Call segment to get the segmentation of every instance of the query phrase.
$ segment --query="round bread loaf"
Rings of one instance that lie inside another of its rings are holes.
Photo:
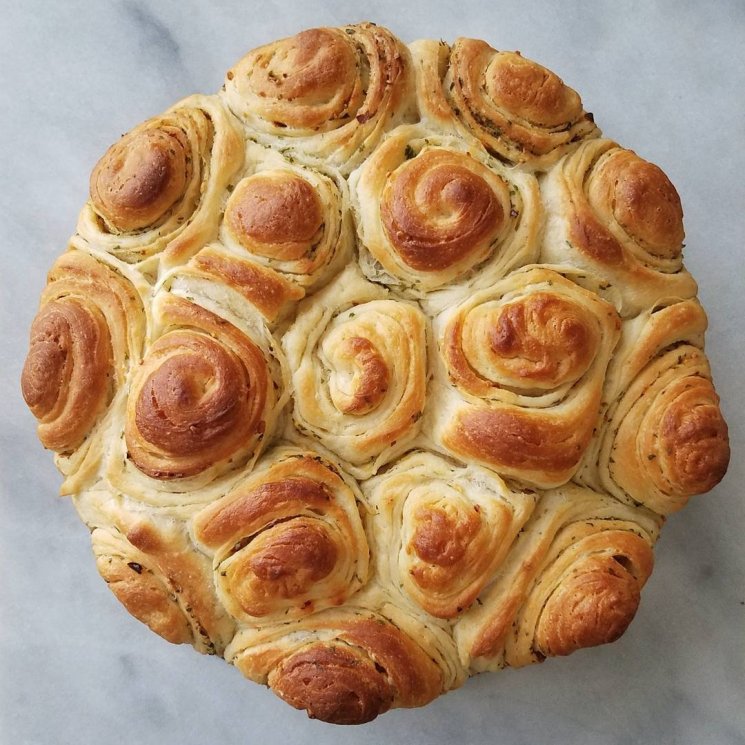
[[[730,459],[727,432],[703,347],[706,318],[682,259],[682,210],[677,192],[661,169],[603,136],[577,93],[537,62],[472,39],[404,44],[383,27],[365,24],[309,30],[253,50],[230,69],[218,95],[192,95],[118,139],[96,164],[75,234],[50,273],[33,326],[21,387],[44,446],[54,451],[68,494],[90,531],[98,571],[128,611],[167,640],[220,656],[312,717],[335,723],[363,723],[392,708],[422,706],[480,671],[520,666],[618,639],[635,616],[664,518],[718,483]]]

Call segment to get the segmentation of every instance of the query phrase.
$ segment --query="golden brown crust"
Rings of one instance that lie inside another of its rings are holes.
[[[297,157],[316,164],[324,163],[339,167],[347,174],[375,144],[383,132],[407,114],[408,95],[413,83],[408,51],[388,30],[369,23],[341,27],[311,29],[253,50],[228,71],[225,86],[227,105],[263,140],[269,143],[280,142]]]
[[[581,112],[581,104],[578,94],[566,86],[555,74],[531,60],[527,60],[518,53],[503,52],[493,60],[486,75],[486,89],[492,101],[523,119],[550,128],[577,119]]]
[[[646,475],[658,490],[671,496],[686,497],[706,492],[719,482],[726,471],[729,460],[728,432],[719,407],[719,399],[710,380],[699,376],[693,368],[692,373],[670,381],[661,391],[658,385],[646,392],[654,400],[645,404],[637,401],[636,408],[646,408],[640,429],[631,434],[631,424],[638,421],[637,411],[627,414],[629,425],[624,421],[617,432],[614,451],[618,454],[629,440],[637,445],[639,460],[647,456]],[[682,352],[672,364],[692,366],[703,363],[699,354]],[[612,472],[616,473],[621,470],[611,466]],[[625,479],[618,473],[621,482]]]
[[[38,435],[45,447],[60,451],[72,450],[80,444],[102,412],[108,400],[112,359],[111,344],[105,319],[95,306],[87,307],[78,301],[63,299],[46,304],[35,318],[31,328],[30,346],[22,374],[22,390],[25,401],[39,422]]]
[[[313,437],[343,462],[346,469],[356,477],[368,476],[406,447],[419,431],[426,393],[427,346],[425,317],[416,306],[390,299],[385,290],[364,280],[357,271],[350,267],[334,281],[311,299],[305,310],[300,310],[293,325],[283,338],[283,345],[291,368],[296,402],[293,416],[297,430]]]
[[[458,120],[494,154],[506,160],[544,168],[554,162],[574,144],[585,138],[597,136],[598,132],[590,115],[584,112],[579,95],[551,71],[515,52],[498,52],[483,41],[460,38],[451,47],[448,69],[443,82],[445,94]]]
[[[99,572],[117,598],[133,616],[150,627],[153,631],[172,643],[190,643],[201,652],[221,654],[233,631],[233,625],[219,605],[209,581],[209,567],[204,558],[197,554],[182,531],[175,525],[160,525],[155,521],[118,510],[112,515],[114,527],[98,527],[93,530],[92,543]]]
[[[591,557],[557,587],[544,606],[536,631],[535,648],[538,653],[545,656],[564,656],[580,649],[613,642],[623,634],[635,615],[640,601],[640,581],[623,566],[629,562],[624,554],[615,557],[611,556]],[[641,539],[630,533],[626,538],[636,542]]]
[[[605,370],[619,334],[620,322],[611,305],[552,270],[536,268],[518,272],[443,314],[437,321],[442,364],[437,378],[451,395],[433,412],[436,436],[441,444],[456,455],[481,462],[497,471],[545,488],[565,483],[576,471],[597,425]]]
[[[629,150],[616,149],[597,165],[588,188],[588,202],[601,214],[611,211],[616,222],[653,256],[665,259],[675,259],[680,256],[684,237],[683,214],[679,196],[675,188],[663,171],[657,166],[644,160]]]
[[[188,155],[188,143],[183,132],[175,127],[164,126],[157,129],[134,131],[124,136],[107,151],[94,168],[90,180],[90,194],[94,208],[116,232],[130,232],[153,225],[181,198],[192,175],[192,160]]]
[[[390,708],[422,706],[441,693],[446,684],[444,672],[436,659],[434,650],[425,650],[428,633],[416,641],[396,624],[380,613],[348,606],[343,609],[328,610],[304,620],[294,628],[278,626],[244,631],[238,634],[226,652],[226,657],[251,679],[266,683],[292,706],[306,709],[310,716],[334,723],[361,723],[372,719]]]
[[[417,125],[401,127],[391,133],[350,180],[353,205],[357,213],[361,247],[360,263],[367,278],[387,285],[404,296],[436,303],[434,291],[449,296],[438,302],[448,305],[450,293],[461,296],[474,287],[486,286],[518,264],[530,262],[536,258],[542,218],[537,181],[534,177],[509,170],[485,154],[482,148],[450,135],[441,135]]]
[[[317,238],[323,222],[322,206],[315,190],[305,179],[288,171],[278,171],[260,173],[242,180],[233,192],[226,207],[225,220],[237,241],[252,252],[270,258],[287,261],[302,258]]]
[[[678,382],[667,394],[673,401],[665,407],[659,426],[660,430],[658,449],[660,460],[660,471],[668,473],[667,480],[676,492],[687,494],[700,494],[710,490],[722,479],[727,469],[730,453],[727,427],[719,407],[719,398],[710,382],[699,377],[685,382]]]
[[[368,413],[379,406],[389,387],[390,373],[385,361],[381,355],[367,338],[358,336],[349,336],[341,343],[338,355],[339,360],[352,365],[355,369],[351,384],[352,394],[342,390],[338,385],[331,388],[330,394],[339,411],[348,414],[360,415]]]
[[[300,478],[295,476],[281,481],[262,482],[255,490],[240,490],[226,505],[220,504],[219,509],[211,508],[198,519],[197,534],[201,542],[208,546],[216,547],[230,541],[237,530],[248,530],[249,534],[254,532],[256,520],[265,521],[268,514],[287,505],[301,505],[311,510],[318,510],[327,505],[332,496],[321,483],[305,478]]]
[[[38,434],[45,447],[61,452],[69,452],[77,448],[89,434],[106,409],[115,391],[122,385],[130,363],[141,355],[144,314],[136,289],[122,275],[84,253],[72,250],[60,257],[50,272],[39,311],[32,325],[29,350],[22,374],[21,385],[24,399],[39,423]]]
[[[568,236],[570,243],[595,261],[607,267],[623,265],[623,247],[616,237],[605,228],[588,208],[581,213],[574,215],[569,225]]]
[[[163,310],[164,319],[171,328],[152,345],[132,384],[128,403],[125,433],[129,456],[140,471],[155,479],[179,479],[194,475],[255,447],[266,435],[266,411],[272,404],[270,376],[262,350],[237,329],[203,308],[175,297],[169,297]]]
[[[416,96],[420,117],[434,128],[448,131],[454,128],[456,119],[445,95],[443,83],[448,68],[450,53],[450,45],[445,42],[426,39],[421,39],[408,44],[416,74]]]
[[[675,188],[660,168],[607,140],[594,140],[583,144],[558,164],[547,177],[543,191],[550,217],[542,248],[542,260],[546,262],[565,262],[595,273],[614,285],[620,296],[619,309],[623,316],[631,316],[670,297],[687,298],[696,294],[696,284],[682,265],[682,244],[684,236],[680,200]]]
[[[328,536],[316,525],[312,519],[296,521],[294,525],[282,529],[281,533],[263,538],[260,546],[249,561],[235,573],[238,574],[252,574],[261,582],[274,582],[278,579],[282,580],[280,587],[282,596],[294,597],[307,591],[311,586],[327,577],[335,565],[337,557],[337,548]],[[241,603],[251,615],[262,615],[246,603]]]
[[[190,263],[189,276],[216,281],[239,294],[261,313],[266,320],[271,323],[278,320],[286,314],[292,304],[300,300],[305,294],[302,289],[272,269],[241,258],[224,251],[217,245],[211,244],[198,253]]]
[[[90,200],[80,215],[75,242],[83,249],[93,246],[129,263],[140,263],[144,272],[154,274],[154,262],[170,267],[184,262],[207,242],[216,236],[220,214],[220,202],[224,189],[243,162],[243,136],[216,97],[194,95],[180,102],[167,111],[140,124],[111,146],[93,169],[90,181]]]
[[[268,683],[283,699],[297,708],[305,708],[311,717],[338,724],[359,724],[370,721],[393,706],[420,706],[438,694],[442,684],[440,673],[417,645],[392,625],[373,620],[361,619],[341,625],[339,638],[345,644],[313,645],[285,659],[269,674]],[[310,670],[316,674],[306,683]]]
[[[579,487],[567,485],[543,495],[500,572],[497,581],[481,595],[480,602],[465,614],[455,633],[462,652],[473,658],[472,666],[478,670],[540,662],[548,656],[567,654],[577,649],[612,641],[626,629],[637,609],[640,591],[652,571],[653,559],[652,548],[661,523],[649,512],[621,504],[610,498]]]
[[[533,507],[532,496],[508,488],[499,478],[484,469],[457,466],[432,453],[421,451],[409,454],[381,476],[366,483],[364,488],[376,516],[373,531],[378,580],[393,592],[401,592],[428,613],[439,618],[454,619],[472,604],[485,586],[491,581]]]
[[[395,696],[393,686],[382,676],[372,660],[361,651],[346,644],[335,644],[325,646],[317,645],[306,648],[284,660],[270,673],[268,683],[274,692],[293,707],[306,710],[310,718],[336,724],[360,724],[371,721],[391,707]]]
[[[576,307],[567,301],[545,293],[536,293],[524,303],[510,305],[499,315],[496,326],[490,333],[490,347],[510,374],[539,384],[545,381],[555,386],[578,378],[589,368],[597,345],[596,330],[582,318],[577,316]],[[541,332],[547,329],[552,331],[545,340]]]
[[[227,307],[248,303],[246,312],[251,315],[251,305],[273,326],[282,322],[304,294],[322,286],[348,262],[353,251],[352,226],[346,202],[347,185],[336,171],[323,172],[301,166],[277,152],[249,141],[246,146],[245,168],[237,182],[228,187],[223,206],[225,214],[219,229],[218,241],[209,243],[185,266],[173,267],[168,276],[169,286],[184,295],[207,295],[219,305]],[[229,273],[225,282],[220,281],[220,265]],[[231,289],[242,297],[238,301]]]
[[[98,557],[97,564],[99,572],[109,588],[130,614],[148,626],[152,631],[171,643],[177,644],[192,643],[194,639],[191,627],[167,586],[144,564],[125,557],[103,555]],[[96,535],[93,540],[99,539],[101,535]]]
[[[253,51],[228,74],[228,81],[239,81],[233,84],[245,86],[264,102],[257,112],[266,120],[279,123],[279,126],[306,129],[332,128],[336,124],[333,120],[355,112],[362,102],[364,94],[361,83],[357,76],[357,62],[354,46],[336,29],[319,28],[308,30]]]
[[[234,617],[247,622],[262,618],[276,619],[306,615],[324,606],[341,604],[367,580],[368,549],[354,492],[334,468],[313,453],[291,449],[278,452],[276,462],[267,469],[261,469],[225,497],[206,508],[194,518],[194,533],[197,541],[214,555],[215,581],[225,605]]]
[[[485,395],[496,386],[487,375],[498,375],[507,387],[548,389],[575,382],[589,369],[599,344],[599,330],[593,319],[574,303],[554,294],[538,291],[520,300],[502,306],[495,312],[471,313],[465,319],[457,318],[446,329],[443,352],[451,378],[456,385],[474,395]],[[488,373],[479,374],[479,369],[488,367]]]
[[[630,151],[617,149],[601,161],[594,170],[587,187],[587,202],[580,202],[571,218],[570,239],[576,247],[599,261],[613,265],[623,263],[623,247],[610,228],[606,226],[613,221],[654,258],[675,260],[680,257],[684,238],[682,209],[677,191],[660,168],[643,160]]]
[[[341,625],[343,640],[366,649],[377,665],[383,668],[382,672],[392,683],[396,691],[397,705],[405,707],[420,706],[436,697],[442,691],[443,683],[442,673],[434,662],[415,641],[391,623],[382,623],[377,619],[364,619]]]
[[[504,211],[488,182],[470,159],[445,150],[431,150],[426,153],[402,164],[388,180],[381,197],[381,220],[391,244],[406,265],[421,271],[440,270],[462,261],[464,257],[495,237],[502,226]]]
[[[617,358],[610,370],[607,383],[608,409],[582,474],[583,481],[601,486],[619,499],[643,504],[663,514],[681,509],[691,496],[708,491],[722,479],[729,463],[730,453],[727,425],[722,415],[706,357],[699,347],[706,324],[705,314],[696,300],[663,306],[641,315],[629,324]]]
[[[458,454],[491,464],[499,471],[512,474],[516,472],[531,482],[543,481],[563,483],[578,466],[591,437],[595,422],[593,416],[563,420],[532,415],[515,410],[471,410],[460,413],[451,427],[443,437],[443,445]]]

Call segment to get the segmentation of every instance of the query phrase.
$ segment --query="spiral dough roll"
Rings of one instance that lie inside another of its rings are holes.
[[[105,520],[94,521],[91,537],[97,568],[113,593],[132,615],[169,642],[190,644],[202,653],[221,654],[235,631],[234,625],[218,602],[209,580],[209,564],[203,556],[195,551],[182,525],[172,520],[154,519],[129,511],[121,506],[113,508],[109,505],[104,508]]]
[[[346,174],[369,153],[385,130],[410,115],[407,102],[414,86],[408,50],[387,30],[369,23],[341,27],[311,29],[253,50],[228,71],[225,86],[225,98],[229,106],[255,134],[257,139],[314,165],[326,164],[338,167]]]
[[[436,438],[449,452],[483,463],[499,472],[545,488],[565,483],[577,469],[597,424],[605,369],[619,335],[620,321],[612,306],[555,271],[542,268],[529,268],[515,273],[440,316],[435,323],[441,359],[436,378],[444,394],[430,410]]]
[[[193,95],[183,100],[164,113],[137,126],[109,148],[96,165],[90,178],[90,199],[80,214],[75,241],[82,239],[83,246],[105,251],[128,263],[142,262],[142,269],[151,275],[156,272],[152,262],[160,260],[167,267],[181,263],[216,235],[220,213],[220,201],[227,184],[243,163],[243,137],[216,96]]]
[[[439,129],[454,129],[476,139],[495,156],[509,163],[521,164],[530,169],[545,170],[580,141],[597,136],[599,132],[593,121],[592,115],[585,112],[579,95],[551,71],[516,52],[497,51],[481,40],[458,38],[452,46],[428,40],[416,42],[410,46],[417,73],[417,96],[423,119]]]
[[[543,261],[570,264],[596,274],[618,287],[622,299],[620,310],[623,316],[634,315],[668,297],[689,298],[696,294],[696,282],[683,266],[682,253],[684,234],[682,209],[677,191],[661,169],[609,140],[596,140],[585,143],[561,161],[545,180],[543,190],[548,217],[541,257]]]
[[[505,558],[517,534],[532,511],[535,499],[529,494],[511,490],[493,473],[475,466],[459,467],[432,453],[420,451],[406,456],[384,474],[366,482],[365,489],[375,516],[373,530],[380,581],[390,586],[401,587],[408,597],[426,612],[441,618],[454,618],[471,605]]]
[[[367,722],[391,708],[422,706],[444,691],[460,686],[465,677],[463,666],[459,664],[451,637],[438,626],[423,626],[403,609],[387,600],[381,593],[374,591],[355,596],[355,600],[338,609],[328,609],[295,622],[239,631],[227,649],[225,657],[250,679],[269,686],[274,692],[294,707],[306,710],[310,717],[338,724],[357,724]]]
[[[727,427],[719,406],[719,398],[713,387],[709,365],[701,348],[706,322],[705,313],[696,299],[661,306],[642,314],[626,324],[623,338],[606,383],[607,411],[581,473],[582,480],[605,490],[622,500],[642,504],[661,514],[667,514],[683,507],[691,496],[708,491],[722,479],[729,463],[730,453]]]
[[[575,485],[568,485],[543,496],[500,572],[498,578],[461,619],[455,633],[461,655],[474,670],[495,669],[506,665],[516,667],[541,661],[550,656],[563,656],[579,649],[612,642],[623,634],[635,615],[640,599],[640,592],[653,569],[653,546],[659,533],[660,521],[650,512],[621,504],[615,500]]]
[[[357,269],[350,267],[300,311],[295,322],[282,341],[291,370],[295,402],[294,421],[298,431],[316,439],[339,458],[352,475],[359,477],[368,476],[403,450],[419,431],[426,391],[427,339],[425,317],[416,306],[389,299],[385,290],[364,280]]]
[[[293,165],[277,157],[256,154],[252,172],[244,176],[235,186],[226,205],[221,241],[237,253],[247,255],[256,263],[280,273],[300,286],[309,290],[316,289],[348,263],[352,248],[350,225],[341,190],[346,188],[342,180],[338,182],[320,172]]]
[[[324,285],[350,261],[353,248],[353,231],[349,212],[346,182],[335,172],[325,173],[301,166],[262,146],[249,142],[246,148],[246,162],[239,178],[228,186],[224,207],[224,217],[217,240],[205,246],[184,266],[175,267],[162,283],[177,294],[205,296],[223,307],[245,307],[238,314],[249,315],[257,311],[273,329],[293,312],[298,301],[308,292],[312,292]]]
[[[360,515],[356,487],[333,466],[311,452],[285,448],[273,452],[268,469],[260,468],[225,497],[206,508],[195,517],[194,532],[197,541],[214,556],[215,581],[221,600],[234,618],[249,623],[277,621],[308,614],[325,607],[343,604],[367,579],[369,551]]]
[[[537,257],[541,215],[537,181],[533,176],[508,171],[475,147],[471,148],[457,138],[438,136],[414,125],[397,129],[350,179],[353,203],[358,215],[358,228],[362,247],[361,266],[369,278],[389,285],[406,296],[425,299],[430,292],[452,285],[462,289],[485,286],[518,265],[529,263]]]
[[[190,493],[203,502],[221,487],[216,483],[211,491],[207,486],[223,474],[237,475],[238,469],[255,460],[272,434],[286,398],[280,354],[267,334],[241,329],[203,307],[168,293],[161,293],[154,302],[154,313],[159,332],[132,381],[127,402],[122,446],[126,452],[116,451],[111,460],[107,477],[127,494],[158,504],[186,504]]]
[[[80,251],[70,250],[59,258],[50,272],[39,310],[32,325],[30,344],[21,379],[23,397],[38,421],[38,435],[44,446],[58,453],[58,466],[70,476],[63,486],[63,494],[81,486],[100,458],[101,447],[92,447],[91,434],[105,415],[113,398],[122,387],[131,366],[141,359],[145,328],[145,314],[138,290],[124,275]]]

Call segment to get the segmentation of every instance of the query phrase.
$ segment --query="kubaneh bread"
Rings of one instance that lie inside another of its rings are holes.
[[[704,349],[706,318],[682,259],[683,215],[677,192],[661,169],[603,135],[577,94],[552,72],[516,52],[498,51],[480,40],[402,42],[381,26],[366,24],[309,30],[251,51],[231,69],[217,95],[192,95],[120,137],[96,164],[75,234],[51,270],[33,326],[21,386],[44,446],[54,451],[69,496],[90,530],[97,569],[126,609],[164,639],[219,656],[312,717],[335,723],[363,723],[394,707],[421,707],[481,671],[520,666],[616,640],[632,621],[653,565],[653,548],[665,517],[720,482],[729,460],[727,432]]]

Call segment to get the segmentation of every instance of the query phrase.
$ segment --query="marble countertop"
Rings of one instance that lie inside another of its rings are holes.
[[[194,0],[6,2],[0,32],[0,253],[0,351],[0,562],[0,742],[21,745],[106,743],[171,744],[281,742],[313,743],[362,742],[626,745],[630,743],[732,745],[745,742],[745,529],[741,485],[745,481],[742,377],[745,366],[745,268],[745,5],[742,1],[608,0],[593,3],[429,1],[324,2],[200,3]],[[580,93],[606,134],[662,166],[680,191],[686,215],[686,263],[699,281],[701,298],[710,316],[707,348],[731,433],[733,457],[728,475],[718,487],[669,520],[657,550],[657,564],[634,624],[618,643],[525,669],[480,676],[422,710],[397,710],[353,731],[308,720],[219,660],[198,656],[190,648],[170,646],[126,614],[95,572],[87,533],[69,502],[55,497],[61,479],[35,437],[34,423],[21,398],[18,385],[30,325],[47,270],[63,248],[86,196],[88,175],[97,158],[119,134],[191,92],[215,92],[226,69],[247,49],[313,25],[336,25],[368,18],[388,26],[403,39],[478,36],[503,49],[517,49],[555,70]]]

